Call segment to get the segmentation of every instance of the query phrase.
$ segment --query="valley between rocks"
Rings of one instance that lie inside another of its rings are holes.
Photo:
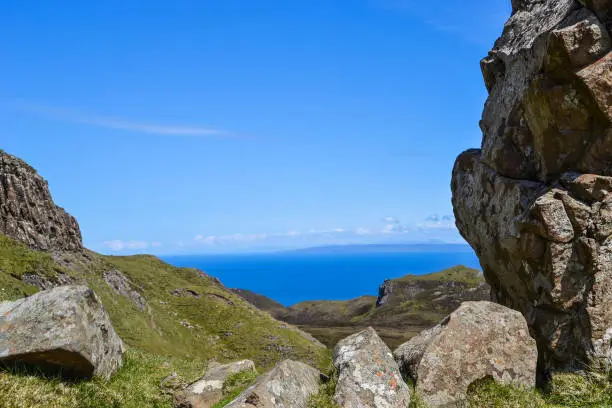
[[[481,121],[482,147],[459,154],[453,170],[452,188],[457,227],[479,256],[486,285],[476,271],[458,268],[420,277],[408,276],[383,283],[377,298],[365,297],[345,302],[308,302],[284,308],[270,300],[245,291],[231,291],[201,270],[173,267],[152,256],[106,257],[83,248],[78,222],[53,202],[46,180],[23,161],[0,150],[0,407],[332,408],[483,407],[612,407],[612,0],[512,0],[512,13],[502,35],[480,66],[489,95]],[[334,349],[330,349],[294,323],[310,330]],[[422,326],[428,328],[403,342]],[[491,301],[482,300],[490,287]]]

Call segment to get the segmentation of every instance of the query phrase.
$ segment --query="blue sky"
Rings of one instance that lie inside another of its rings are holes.
[[[481,137],[478,123],[486,95],[478,62],[487,53],[510,13],[509,0],[427,2],[407,0],[283,0],[149,1],[131,0],[42,2],[22,0],[0,2],[0,54],[0,148],[27,160],[48,180],[56,202],[78,218],[87,247],[104,252],[198,253],[244,251],[342,243],[460,241],[451,217],[450,174],[455,156],[466,148],[479,146]]]

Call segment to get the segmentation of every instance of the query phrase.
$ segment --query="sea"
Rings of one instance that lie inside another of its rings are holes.
[[[191,255],[162,257],[167,262],[178,267],[194,267],[220,279],[227,288],[247,289],[266,296],[288,306],[307,300],[346,300],[365,295],[377,295],[379,286],[387,279],[397,278],[409,274],[420,275],[439,271],[459,264],[480,269],[477,256],[471,251],[427,252],[378,252],[356,253],[309,253],[293,252],[228,255]]]

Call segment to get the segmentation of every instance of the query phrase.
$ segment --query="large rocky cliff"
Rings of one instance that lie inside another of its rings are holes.
[[[22,242],[34,249],[43,250],[77,250],[82,249],[82,240],[79,226],[75,218],[54,204],[46,181],[33,168],[23,161],[0,150],[0,233]]]
[[[481,65],[485,83],[489,92],[481,123],[483,135],[482,149],[463,152],[455,163],[452,180],[453,202],[458,228],[477,253],[494,298],[499,302],[523,313],[538,344],[541,368],[581,368],[594,359],[612,362],[612,196],[612,45],[610,29],[612,20],[612,0],[594,0],[513,0],[513,14],[506,24],[502,35]]]

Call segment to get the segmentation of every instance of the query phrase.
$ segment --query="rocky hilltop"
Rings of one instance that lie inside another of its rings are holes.
[[[34,169],[18,158],[1,151],[0,156],[0,406],[20,407],[149,406],[169,406],[174,394],[174,389],[159,388],[160,381],[169,375],[181,385],[197,377],[203,368],[212,363],[248,358],[261,370],[268,370],[284,359],[295,359],[316,367],[326,367],[330,360],[327,349],[310,335],[259,310],[227,289],[216,279],[199,270],[174,267],[153,256],[104,256],[83,248],[77,220],[53,203],[47,183]],[[47,390],[32,392],[31,384],[18,381],[25,376],[21,365],[52,376],[75,376],[79,378],[120,376],[115,391],[91,390],[97,386],[55,389],[53,383],[40,379],[36,386]],[[130,384],[129,395],[125,392],[126,380],[121,376],[136,377],[142,384]],[[9,373],[17,366],[15,376]]]
[[[489,93],[481,121],[483,136],[481,149],[465,151],[456,159],[452,179],[453,202],[457,225],[462,235],[476,251],[495,301],[522,312],[537,343],[540,354],[540,367],[545,370],[581,368],[595,360],[612,363],[612,196],[612,44],[611,36],[612,2],[604,0],[518,0],[512,2],[512,15],[490,53],[481,63],[485,83]]]
[[[82,249],[82,242],[80,229],[76,219],[54,204],[46,181],[33,168],[23,161],[0,150],[0,233],[17,240],[23,242],[33,249],[44,250],[66,250],[73,251]]]

